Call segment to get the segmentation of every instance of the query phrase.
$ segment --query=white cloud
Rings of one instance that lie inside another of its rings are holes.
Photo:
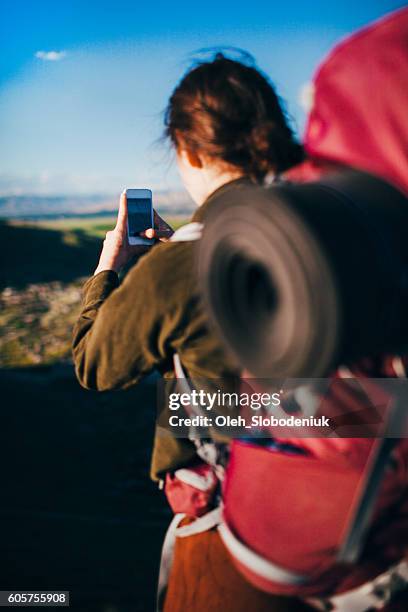
[[[56,50],[46,51],[40,50],[35,53],[35,57],[44,61],[59,61],[63,59],[67,54],[65,51],[54,51]]]

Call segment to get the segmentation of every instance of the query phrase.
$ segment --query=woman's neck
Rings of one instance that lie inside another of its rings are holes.
[[[230,171],[220,172],[211,168],[201,169],[202,177],[201,188],[197,197],[196,200],[197,205],[200,206],[207,200],[210,195],[224,185],[234,180],[241,178],[243,175],[242,171]]]

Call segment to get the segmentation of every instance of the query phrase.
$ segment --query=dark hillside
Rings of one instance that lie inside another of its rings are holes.
[[[82,276],[88,275],[96,265],[101,245],[100,239],[90,235],[80,228],[63,231],[35,226],[11,224],[0,220],[0,289],[9,286],[21,288],[34,283],[44,283],[53,281],[70,282]]]

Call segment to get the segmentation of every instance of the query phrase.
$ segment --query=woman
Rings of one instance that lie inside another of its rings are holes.
[[[209,328],[197,289],[194,271],[193,244],[189,242],[167,242],[158,244],[141,257],[120,285],[117,272],[139,251],[126,243],[126,198],[122,193],[116,228],[107,235],[95,274],[85,285],[83,309],[74,330],[73,351],[77,376],[84,387],[101,390],[130,387],[155,368],[167,378],[173,378],[173,355],[178,352],[183,366],[190,376],[203,379],[237,377],[240,371],[224,352],[217,338]],[[263,182],[266,177],[276,176],[302,160],[302,150],[289,127],[273,87],[255,67],[217,54],[214,60],[199,64],[187,73],[172,93],[165,116],[166,133],[175,149],[178,166],[183,183],[198,207],[191,220],[203,223],[212,205],[214,193],[227,190],[238,181]],[[264,595],[246,584],[231,565],[214,530],[178,542],[165,607],[166,612],[189,611],[238,611],[250,608],[252,612],[269,609],[288,609],[291,602]],[[195,446],[188,439],[176,439],[162,429],[154,442],[151,473],[154,480],[161,480],[169,473],[196,460]],[[148,237],[162,238],[170,229],[156,216],[158,228],[145,231]],[[297,602],[294,609],[301,610],[303,605]]]

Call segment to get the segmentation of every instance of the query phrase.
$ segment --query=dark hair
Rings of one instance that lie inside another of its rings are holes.
[[[200,63],[188,71],[171,95],[165,114],[165,134],[176,147],[183,145],[212,159],[219,159],[240,169],[254,180],[260,183],[269,172],[282,172],[303,160],[303,148],[297,143],[273,86],[266,77],[255,67],[226,57],[218,52],[213,60]]]

